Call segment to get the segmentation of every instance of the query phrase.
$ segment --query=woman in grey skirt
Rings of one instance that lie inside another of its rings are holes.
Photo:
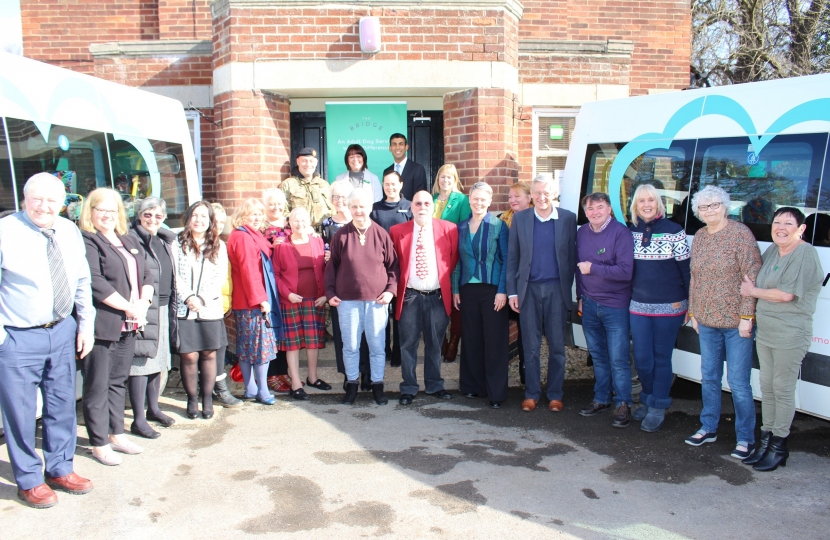
[[[161,373],[171,369],[170,336],[177,336],[177,303],[172,246],[176,239],[175,233],[161,226],[167,216],[165,200],[154,197],[149,197],[142,200],[138,210],[138,217],[132,224],[130,235],[138,237],[144,249],[145,264],[153,274],[154,297],[147,314],[147,324],[136,336],[134,353],[129,380],[130,401],[134,418],[130,430],[133,434],[150,439],[157,439],[161,435],[148,424],[147,420],[153,420],[167,428],[175,423],[174,419],[162,413],[158,401],[160,393]],[[145,397],[147,408],[145,416]]]
[[[178,301],[178,333],[182,380],[187,396],[187,416],[194,420],[198,415],[197,377],[201,377],[202,418],[208,419],[213,416],[212,393],[216,375],[216,351],[227,345],[222,294],[222,288],[227,277],[228,261],[226,246],[220,239],[212,206],[203,200],[190,206],[184,217],[184,227],[174,245],[175,270]]]

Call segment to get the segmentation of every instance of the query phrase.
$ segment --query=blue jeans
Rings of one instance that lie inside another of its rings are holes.
[[[356,381],[359,377],[360,352],[361,336],[365,334],[366,340],[369,347],[369,359],[371,374],[371,382],[376,383],[382,383],[384,379],[385,359],[385,330],[388,318],[388,305],[379,303],[375,301],[343,300],[337,307],[339,322],[343,343],[343,357],[346,376],[349,381]]]
[[[684,321],[685,315],[669,316],[649,316],[630,314],[630,321],[636,369],[642,386],[640,397],[640,402],[650,408],[661,409],[666,409],[670,406],[672,401],[669,395],[673,377],[672,358],[674,348],[679,330]]]
[[[725,360],[727,368],[727,381],[731,390],[735,413],[735,429],[738,442],[754,443],[754,435],[756,414],[750,381],[754,343],[754,339],[741,337],[737,328],[713,328],[699,324],[699,336],[701,354],[702,392],[702,402],[703,406],[700,418],[704,431],[716,433],[721,413],[722,380]]]
[[[627,308],[614,308],[601,305],[587,296],[582,297],[582,324],[588,350],[592,356],[595,376],[594,401],[604,404],[610,404],[612,388],[614,392],[614,402],[618,405],[622,403],[632,404],[631,392],[630,349],[630,316]]]

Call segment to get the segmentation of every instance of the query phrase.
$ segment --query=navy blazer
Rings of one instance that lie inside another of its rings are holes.
[[[509,240],[507,270],[507,296],[518,296],[521,310],[526,293],[533,252],[537,249],[555,249],[559,270],[562,295],[568,310],[573,309],[573,287],[576,264],[576,217],[574,213],[560,207],[556,208],[559,217],[555,221],[555,246],[533,246],[533,229],[535,218],[535,209],[532,207],[514,214],[509,234]]]
[[[93,303],[97,311],[95,321],[95,340],[118,341],[121,337],[121,329],[127,314],[107,305],[102,301],[116,292],[126,299],[130,298],[130,284],[127,260],[110,241],[99,232],[92,233],[84,231],[82,234],[86,249],[86,255],[90,267]],[[134,255],[137,266],[137,286],[139,295],[144,284],[154,284],[153,271],[146,265],[144,249],[136,235],[117,235],[127,251]]]
[[[428,191],[428,185],[426,173],[424,167],[408,157],[402,175],[403,186],[401,190],[401,196],[407,200],[412,201],[414,194],[420,191]],[[384,171],[384,176],[390,172],[394,172],[394,164],[387,167]]]

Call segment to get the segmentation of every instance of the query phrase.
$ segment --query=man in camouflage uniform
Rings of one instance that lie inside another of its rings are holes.
[[[316,150],[306,147],[301,150],[296,158],[296,162],[299,172],[297,176],[291,176],[282,182],[281,188],[285,194],[287,203],[286,212],[290,212],[293,208],[302,207],[307,209],[311,219],[311,223],[315,230],[320,234],[322,221],[333,214],[330,198],[330,188],[328,182],[316,172],[318,162]]]

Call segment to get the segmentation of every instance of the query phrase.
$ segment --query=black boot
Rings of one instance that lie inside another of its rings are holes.
[[[352,405],[355,401],[357,396],[359,384],[356,380],[354,381],[347,381],[346,385],[346,393],[343,399],[342,404]]]
[[[361,377],[360,390],[363,391],[368,391],[372,390],[372,386],[371,377],[370,373],[361,373]]]
[[[384,392],[384,383],[380,383],[372,383],[371,386],[373,394],[374,399],[378,405],[385,405],[389,402]]]
[[[785,467],[789,453],[787,447],[787,438],[783,437],[771,436],[767,451],[761,460],[756,463],[753,467],[756,471],[768,472],[776,470],[779,466]]]
[[[242,405],[242,401],[234,397],[230,392],[227,386],[227,380],[226,378],[219,381],[216,381],[214,385],[214,400],[226,408],[233,408]]]
[[[753,465],[759,462],[763,458],[767,451],[771,435],[771,432],[761,430],[761,437],[757,444],[757,445],[753,452],[741,462],[748,465]]]

